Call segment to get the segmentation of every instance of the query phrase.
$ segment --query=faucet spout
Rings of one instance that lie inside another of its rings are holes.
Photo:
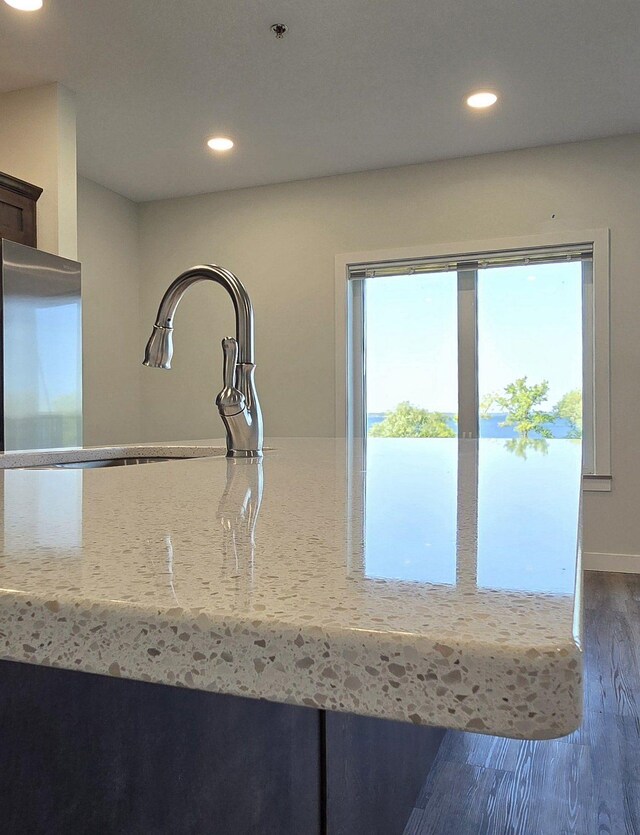
[[[234,307],[236,323],[236,338],[238,345],[238,363],[254,363],[254,316],[252,303],[245,287],[235,275],[225,268],[214,265],[198,265],[182,273],[170,284],[161,301],[155,323],[155,328],[172,329],[174,316],[178,305],[187,289],[192,285],[201,281],[210,280],[222,286],[230,296]]]
[[[263,431],[262,416],[254,381],[254,317],[252,304],[246,289],[240,280],[229,270],[215,265],[198,265],[182,273],[170,284],[161,301],[151,336],[147,344],[143,364],[149,367],[170,369],[173,350],[172,336],[174,316],[179,303],[187,289],[195,283],[205,280],[210,280],[222,286],[230,296],[235,311],[236,331],[235,339],[228,338],[223,341],[224,365],[224,387],[218,396],[216,402],[227,432],[227,456],[232,457],[260,457],[262,453]]]

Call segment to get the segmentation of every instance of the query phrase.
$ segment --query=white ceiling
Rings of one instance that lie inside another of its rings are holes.
[[[640,131],[640,3],[636,0],[45,0],[45,9],[34,14],[19,13],[0,2],[0,91],[58,81],[77,93],[79,166],[81,173],[135,200],[148,200],[609,135]],[[465,93],[486,85],[501,92],[501,103],[490,112],[472,113],[463,104]],[[237,148],[226,156],[213,156],[204,143],[213,133],[234,137]],[[290,32],[277,41],[268,28],[275,22],[286,22]]]

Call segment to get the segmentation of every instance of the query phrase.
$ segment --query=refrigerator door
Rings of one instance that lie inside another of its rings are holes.
[[[82,446],[82,321],[80,264],[13,242],[1,241],[2,298],[3,398],[3,438],[5,451]]]

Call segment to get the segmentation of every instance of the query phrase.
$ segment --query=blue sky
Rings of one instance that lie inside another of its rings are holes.
[[[582,386],[581,263],[571,263],[496,268],[479,270],[478,295],[478,353],[480,398],[489,392],[500,391],[518,377],[527,375],[530,384],[549,380],[549,406],[553,406],[565,392]],[[404,400],[431,410],[457,413],[457,281],[455,272],[429,275],[368,279],[366,287],[367,368],[367,404],[369,413],[388,411]]]

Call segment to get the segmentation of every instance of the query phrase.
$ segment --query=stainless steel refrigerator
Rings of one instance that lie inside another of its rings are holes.
[[[2,386],[2,414],[0,443],[3,451],[82,446],[82,320],[80,263],[49,254],[11,241],[0,240],[0,251],[2,358],[1,368]]]

